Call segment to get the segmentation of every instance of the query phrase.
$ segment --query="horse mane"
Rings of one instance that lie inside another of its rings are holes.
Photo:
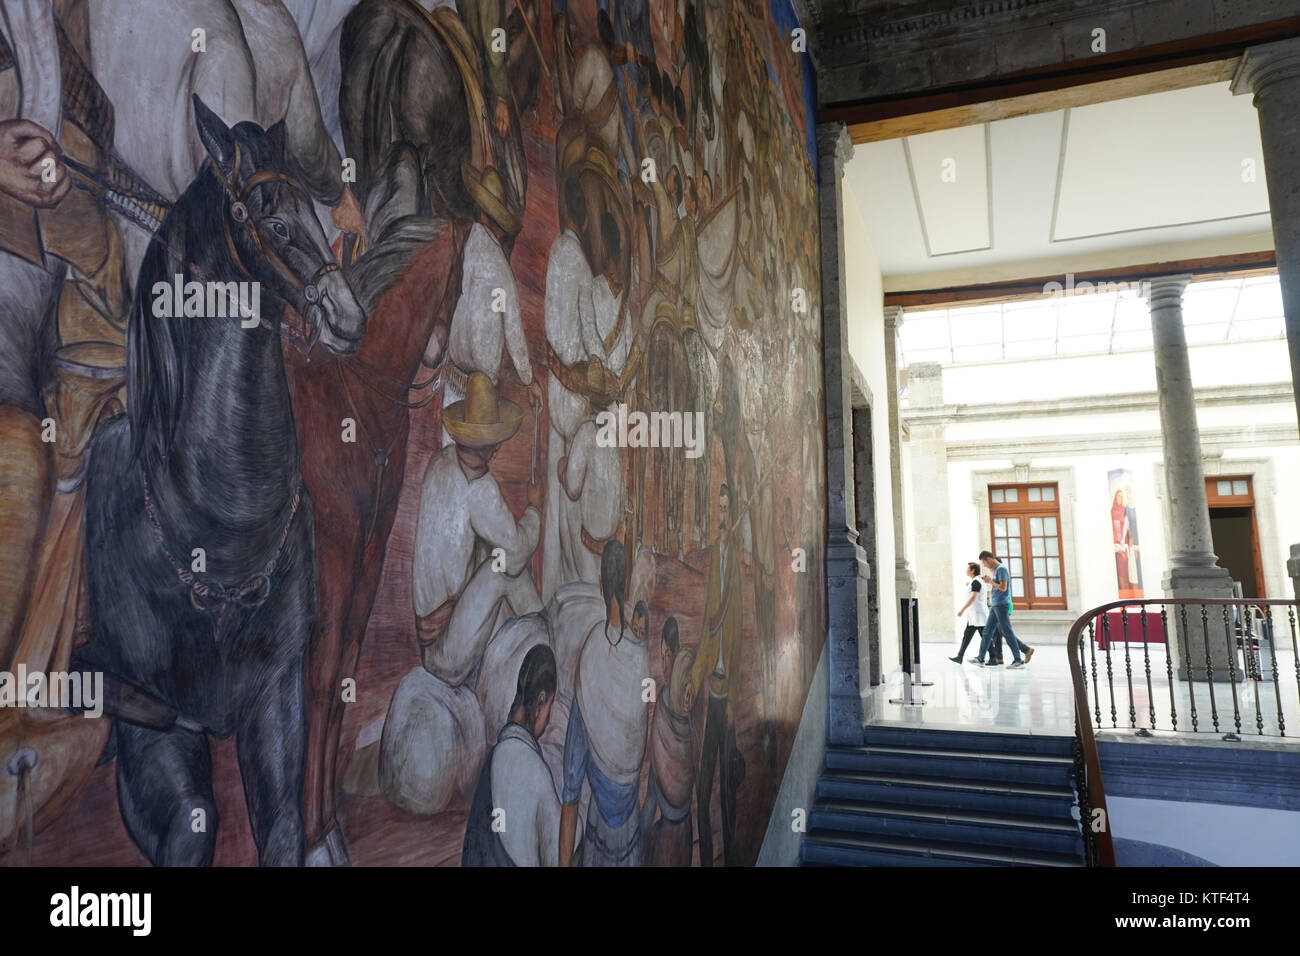
[[[451,224],[447,219],[420,215],[408,215],[394,222],[378,239],[347,271],[347,276],[364,311],[370,315],[384,294],[407,273],[412,263],[428,244],[437,240]]]
[[[182,215],[202,192],[191,185],[169,212],[148,250],[138,276],[127,330],[127,405],[132,428],[132,456],[151,469],[161,467],[168,459],[176,426],[176,411],[184,391],[184,355],[188,352],[189,322],[155,318],[152,313],[152,290],[156,282],[166,281],[170,286],[176,274],[186,275],[187,270],[172,251],[172,243],[183,228],[178,228],[184,221]],[[216,182],[206,168],[196,183],[205,175]]]

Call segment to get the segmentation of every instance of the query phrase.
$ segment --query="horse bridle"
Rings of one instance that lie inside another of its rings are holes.
[[[302,294],[308,305],[307,314],[304,318],[319,330],[320,308],[318,304],[321,294],[317,284],[324,276],[340,268],[337,262],[328,259],[305,283],[301,281],[275,251],[266,245],[248,213],[246,201],[255,188],[270,183],[281,183],[309,198],[310,194],[304,186],[288,174],[271,170],[260,170],[253,173],[239,190],[235,188],[238,178],[242,155],[237,143],[231,174],[228,180],[215,161],[209,160],[216,175],[231,200],[224,231],[227,245],[237,268],[252,281],[252,276],[239,255],[230,226],[231,220],[244,227],[251,241],[261,256],[268,261],[276,273]]]

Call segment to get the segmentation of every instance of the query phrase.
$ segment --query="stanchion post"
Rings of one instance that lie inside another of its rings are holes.
[[[926,702],[914,697],[913,688],[913,668],[914,670],[912,632],[916,627],[917,618],[914,609],[915,599],[900,598],[900,614],[899,618],[902,656],[903,684],[903,697],[890,699],[890,704],[900,704],[906,706],[917,706]]]

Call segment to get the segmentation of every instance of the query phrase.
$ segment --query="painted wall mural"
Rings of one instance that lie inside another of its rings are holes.
[[[0,663],[0,865],[281,864],[746,865],[755,861],[823,640],[824,444],[811,77],[787,0],[404,0],[14,0],[0,14]]]

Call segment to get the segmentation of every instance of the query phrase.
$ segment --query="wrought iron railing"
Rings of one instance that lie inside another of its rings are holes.
[[[1288,715],[1295,737],[1300,711],[1300,652],[1297,633],[1297,601],[1277,599],[1168,599],[1119,600],[1090,610],[1073,624],[1066,642],[1075,696],[1076,764],[1082,829],[1090,865],[1115,866],[1095,731],[1130,730],[1146,737],[1154,731],[1210,735],[1238,743],[1244,737],[1286,737]],[[1226,711],[1231,700],[1231,725]]]

